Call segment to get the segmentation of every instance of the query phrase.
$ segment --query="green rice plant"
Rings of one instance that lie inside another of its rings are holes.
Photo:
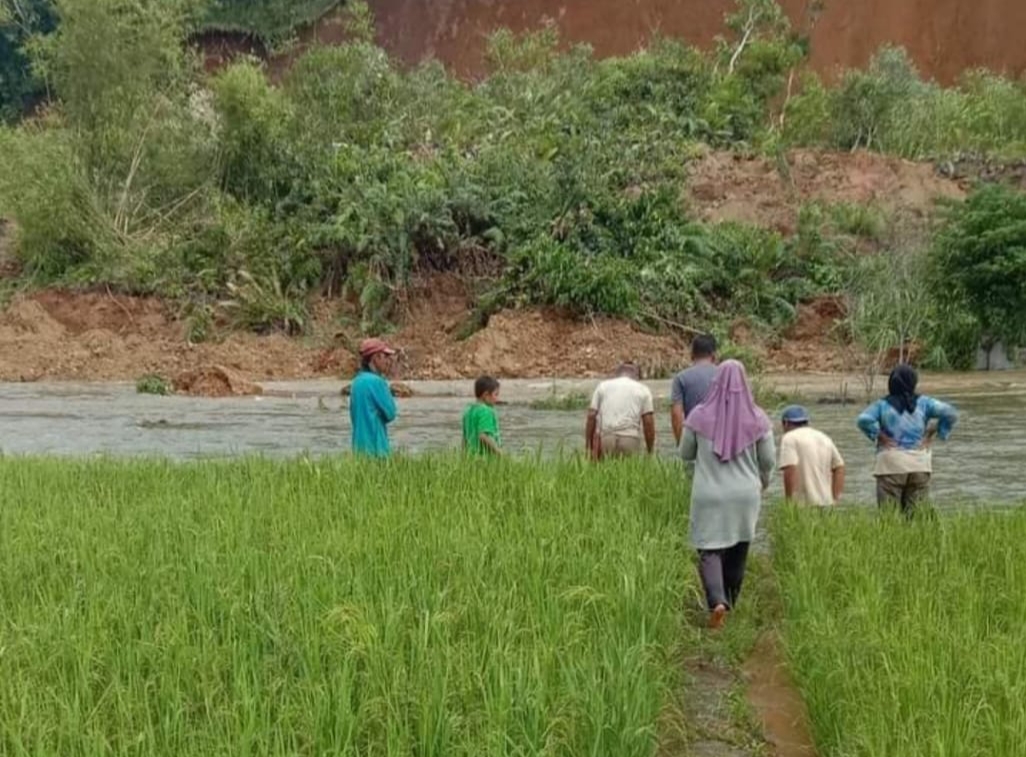
[[[211,462],[0,460],[0,754],[81,756],[120,755],[653,755],[664,710],[683,678],[677,665],[683,612],[695,580],[683,550],[687,490],[675,467],[645,461],[596,467],[579,459],[525,463],[430,457],[381,463],[345,459]]]
[[[787,508],[778,513],[772,527],[775,565],[785,609],[785,642],[811,716],[819,752],[823,757],[948,756],[1014,757],[1021,754],[1026,740],[1026,650],[1021,639],[1026,613],[1026,513],[1020,510],[952,514],[908,522],[897,517],[862,511],[812,511]]]

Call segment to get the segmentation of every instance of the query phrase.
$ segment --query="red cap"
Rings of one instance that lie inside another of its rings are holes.
[[[362,341],[359,346],[359,353],[361,358],[368,359],[379,353],[383,353],[387,355],[395,355],[396,351],[390,347],[387,343],[380,339],[376,338],[369,338]]]

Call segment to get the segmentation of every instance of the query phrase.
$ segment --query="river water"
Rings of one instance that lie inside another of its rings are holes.
[[[265,383],[266,396],[216,399],[138,395],[131,384],[78,384],[60,383],[0,384],[0,449],[6,455],[113,456],[164,456],[180,459],[258,454],[276,456],[336,454],[348,450],[349,422],[340,382]],[[936,446],[934,496],[939,502],[1026,502],[1026,495],[1018,479],[1018,467],[1026,462],[1022,453],[1026,394],[1018,391],[953,391],[937,394],[957,404],[963,417],[950,442]],[[595,382],[577,381],[504,381],[500,414],[506,447],[516,451],[540,451],[545,454],[582,448],[584,413],[531,409],[529,402],[555,392],[589,391]],[[400,418],[392,430],[395,448],[412,453],[458,448],[461,413],[469,399],[470,384],[462,382],[410,382],[417,396],[400,401]],[[810,405],[815,425],[833,436],[848,464],[848,501],[873,501],[872,449],[853,424],[861,405]],[[666,399],[670,382],[650,383],[659,400],[658,435],[660,455],[673,456]]]

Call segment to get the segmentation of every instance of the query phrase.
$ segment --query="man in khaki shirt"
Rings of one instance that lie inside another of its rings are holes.
[[[623,363],[616,369],[615,378],[601,382],[593,394],[587,418],[585,431],[586,447],[592,459],[629,456],[639,454],[645,449],[649,454],[653,453],[655,440],[654,403],[651,390],[640,382],[640,371],[634,363]]]
[[[811,427],[809,415],[805,407],[791,406],[784,410],[782,420],[784,433],[780,444],[779,465],[783,479],[786,499],[797,503],[818,506],[831,506],[838,502],[843,492],[845,472],[844,461],[832,440],[824,433]]]

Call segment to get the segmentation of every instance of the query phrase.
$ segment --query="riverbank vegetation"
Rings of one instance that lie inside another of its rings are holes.
[[[1008,757],[1020,754],[1026,739],[1026,687],[1021,630],[1026,600],[1018,588],[1026,578],[1026,517],[1020,510],[946,514],[911,522],[870,512],[846,511],[827,513],[787,509],[773,521],[774,565],[784,603],[784,636],[797,681],[808,706],[819,753],[824,757],[906,755],[990,755]]]
[[[308,298],[315,291],[349,299],[363,332],[385,331],[398,319],[411,281],[442,270],[475,282],[477,324],[504,306],[547,305],[629,319],[651,328],[699,328],[724,333],[739,319],[772,336],[792,323],[798,303],[822,295],[856,296],[867,245],[878,261],[908,252],[905,243],[889,245],[884,221],[866,208],[809,206],[793,231],[695,220],[683,198],[687,165],[708,146],[775,156],[786,178],[788,147],[868,148],[922,159],[967,149],[1002,158],[1026,154],[1026,92],[1020,84],[979,72],[949,90],[921,79],[903,52],[884,49],[866,71],[851,72],[832,88],[800,74],[805,44],[771,0],[741,0],[717,49],[705,54],[668,39],[630,57],[598,61],[584,48],[562,49],[553,26],[519,38],[501,31],[490,40],[490,74],[478,83],[461,82],[433,63],[403,70],[373,43],[373,21],[362,3],[349,3],[348,44],[306,52],[275,86],[256,61],[242,60],[210,77],[202,73],[185,40],[215,14],[226,25],[238,3],[220,2],[215,9],[191,0],[56,0],[60,24],[23,49],[52,98],[35,118],[0,132],[0,211],[18,222],[17,252],[28,282],[106,286],[180,301],[192,334],[202,338],[217,311],[241,328],[301,333],[309,323]],[[957,265],[923,289],[930,304],[917,337],[936,366],[967,365],[977,341],[991,337],[990,316],[980,316]],[[288,21],[269,3],[249,8],[267,29]],[[998,202],[1012,227],[1025,220],[1010,190]],[[917,245],[928,252],[948,244],[927,227]],[[909,335],[899,329],[871,335],[900,347]],[[1011,251],[1002,258],[1020,277],[1024,263]],[[994,237],[992,250],[1015,251],[1014,245]],[[860,339],[856,323],[841,338]]]

